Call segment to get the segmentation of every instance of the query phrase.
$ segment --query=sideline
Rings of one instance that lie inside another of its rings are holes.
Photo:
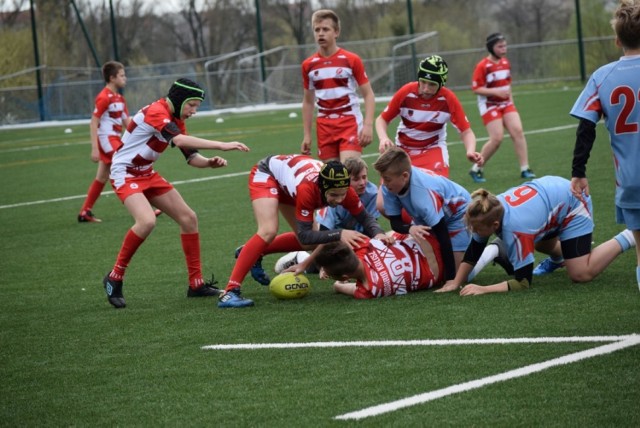
[[[30,206],[42,204],[66,201],[85,198],[86,194],[77,195],[48,199],[44,200],[30,201],[12,204],[0,205],[0,210]],[[242,176],[248,175],[249,171],[242,172],[212,176],[194,179],[171,182],[174,185],[187,184],[206,181]],[[572,124],[570,125],[566,125],[535,130],[525,132],[525,135],[529,135],[553,132],[574,128],[576,128],[578,124]],[[377,156],[379,153],[363,154],[362,158],[367,158]],[[456,141],[447,144],[451,146],[463,144],[461,141]],[[114,191],[106,191],[101,193],[101,196],[114,194]],[[477,142],[487,141],[487,137],[477,138]],[[510,138],[510,135],[505,135],[505,138]]]

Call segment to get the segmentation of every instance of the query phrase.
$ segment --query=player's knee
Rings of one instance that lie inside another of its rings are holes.
[[[270,229],[259,229],[258,234],[265,242],[270,243],[274,240],[277,234],[277,229],[272,230]]]
[[[580,269],[576,271],[569,270],[568,273],[569,277],[573,282],[578,283],[584,283],[592,281],[596,275],[592,273],[586,269]]]

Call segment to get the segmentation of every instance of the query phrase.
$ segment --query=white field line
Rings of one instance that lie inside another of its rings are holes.
[[[339,420],[358,420],[391,412],[401,409],[435,400],[443,397],[476,389],[487,385],[533,374],[553,367],[572,363],[610,353],[640,344],[640,335],[631,335],[622,340],[609,344],[563,356],[539,363],[526,366],[495,375],[463,383],[390,402],[366,408],[333,417]]]
[[[420,340],[399,340],[377,341],[354,341],[346,342],[342,341],[326,342],[276,343],[219,344],[202,346],[201,350],[243,350],[276,349],[315,348],[369,347],[402,346],[438,346],[461,345],[525,344],[530,343],[561,343],[610,342],[616,342],[640,337],[635,335],[612,336],[537,337],[531,338],[501,338],[479,339],[442,339]]]
[[[43,200],[31,201],[4,205],[0,205],[0,209],[9,209],[42,204],[65,201],[85,198],[87,194],[83,194]],[[249,171],[245,172],[242,172],[230,174],[211,176],[195,179],[171,182],[174,185],[187,184],[212,180],[248,175]],[[576,127],[578,125],[565,125],[556,127],[542,129],[525,132],[526,135],[559,131]],[[378,155],[378,153],[364,154],[363,158],[373,157]],[[101,193],[101,196],[112,194],[115,192],[111,191],[106,191]],[[457,145],[462,144],[460,140],[455,142],[447,143],[450,145]],[[487,140],[487,137],[477,139],[479,142]],[[22,150],[27,150],[30,148],[26,148]]]

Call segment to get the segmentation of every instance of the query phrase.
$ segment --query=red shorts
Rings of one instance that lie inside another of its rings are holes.
[[[441,147],[437,146],[417,154],[412,154],[410,150],[403,148],[409,155],[413,166],[425,169],[432,171],[438,175],[448,178],[449,176],[449,166],[446,160]]]
[[[340,159],[340,152],[347,151],[353,151],[362,152],[362,148],[359,143],[358,136],[359,133],[358,124],[355,116],[345,116],[341,115],[336,118],[322,117],[318,117],[316,121],[318,149],[318,159],[325,160],[335,158]]]
[[[250,197],[252,201],[257,199],[266,198],[271,198],[278,199],[279,202],[285,204],[295,206],[295,200],[281,189],[274,177],[269,174],[259,171],[257,165],[252,168],[249,177],[249,186]]]
[[[116,150],[120,148],[123,144],[120,136],[108,135],[110,136],[98,136],[98,147],[101,161],[109,166],[112,162],[112,157]]]
[[[500,121],[505,114],[518,111],[513,103],[509,103],[505,105],[495,105],[489,106],[487,111],[482,115],[482,119],[485,126],[489,123],[495,120],[500,119]]]
[[[151,173],[153,174],[137,177],[126,177],[124,180],[124,184],[118,188],[115,187],[114,180],[110,180],[115,193],[122,202],[131,195],[141,193],[149,200],[162,195],[172,190],[174,187],[156,172]]]

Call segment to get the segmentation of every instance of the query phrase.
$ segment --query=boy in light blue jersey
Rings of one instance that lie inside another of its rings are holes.
[[[368,166],[361,158],[349,158],[345,160],[344,164],[350,176],[350,185],[356,192],[365,208],[376,220],[380,215],[376,207],[376,201],[378,190],[377,186],[368,180]],[[348,229],[363,232],[362,226],[357,221],[345,208],[340,205],[336,207],[325,207],[317,212],[315,218],[316,222],[320,229]]]
[[[557,257],[563,256],[568,276],[575,282],[588,282],[604,270],[619,254],[635,245],[632,233],[626,230],[592,250],[591,246],[593,229],[592,204],[589,196],[575,197],[572,192],[570,181],[561,177],[545,176],[522,184],[496,196],[483,189],[475,191],[465,214],[465,222],[473,232],[473,237],[455,278],[444,285],[440,291],[452,291],[462,287],[493,233],[503,241],[510,267],[508,272],[516,278],[488,286],[468,284],[460,292],[461,296],[528,289],[532,281],[535,250]]]
[[[589,196],[589,188],[586,172],[586,166],[596,135],[596,124],[602,117],[608,131],[613,152],[616,181],[616,221],[632,230],[636,243],[640,238],[640,169],[637,165],[640,161],[640,2],[632,0],[622,0],[614,13],[612,24],[616,34],[616,45],[622,49],[624,54],[619,60],[601,67],[593,73],[572,109],[570,114],[580,120],[577,132],[572,169],[571,189],[576,197]],[[636,246],[637,264],[636,271],[637,283],[640,288],[640,250]],[[549,272],[559,265],[556,259],[556,263],[548,262]]]
[[[392,229],[396,232],[424,239],[429,234],[434,235],[440,244],[445,270],[445,279],[449,280],[455,277],[456,270],[471,239],[463,220],[464,213],[470,200],[470,194],[465,188],[446,178],[429,171],[412,166],[409,155],[399,147],[391,147],[386,150],[374,164],[374,168],[378,171],[383,182],[381,186],[385,214],[389,219]],[[403,207],[413,219],[413,224],[405,224],[401,214]]]

